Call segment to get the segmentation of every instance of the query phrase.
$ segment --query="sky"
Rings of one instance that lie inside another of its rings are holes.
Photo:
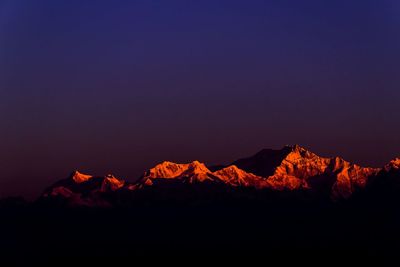
[[[264,148],[280,148],[287,144],[299,144],[322,156],[339,156],[361,165],[380,166],[400,154],[400,3],[396,0],[348,0],[322,1],[318,0],[244,1],[227,0],[197,1],[126,1],[0,0],[0,197],[18,194],[33,199],[46,187],[76,170],[96,175],[112,174],[132,182],[147,169],[164,160],[183,162],[197,160],[210,164],[228,163],[238,158],[249,156]]]

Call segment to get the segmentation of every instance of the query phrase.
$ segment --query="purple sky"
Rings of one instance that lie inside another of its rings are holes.
[[[279,148],[286,144],[298,143],[323,156],[339,155],[351,161],[365,165],[379,166],[400,154],[400,5],[397,0],[275,1],[185,1],[56,1],[0,0],[0,197],[11,195],[36,196],[45,187],[76,169],[98,175],[110,173],[128,180],[134,180],[146,169],[163,160],[186,162],[196,159],[210,164],[224,163],[253,154],[263,148]]]

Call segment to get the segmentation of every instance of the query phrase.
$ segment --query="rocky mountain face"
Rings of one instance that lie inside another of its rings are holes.
[[[265,149],[250,157],[238,160],[227,166],[212,167],[208,168],[205,164],[195,161],[185,164],[181,164],[165,161],[148,170],[136,183],[129,183],[110,175],[103,177],[96,177],[76,172],[66,179],[58,182],[46,190],[41,197],[42,202],[55,200],[64,202],[69,206],[99,206],[103,207],[112,206],[112,199],[119,194],[135,194],[145,189],[150,190],[155,187],[160,191],[165,184],[193,185],[220,186],[232,189],[239,188],[250,188],[261,191],[278,191],[292,192],[303,191],[312,194],[324,195],[334,201],[349,199],[355,192],[362,191],[365,187],[389,173],[393,176],[399,175],[400,159],[393,160],[382,168],[376,168],[362,167],[338,157],[329,158],[321,157],[297,145],[292,146],[286,146],[280,150]]]

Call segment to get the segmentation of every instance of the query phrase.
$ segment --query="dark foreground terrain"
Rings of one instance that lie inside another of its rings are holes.
[[[2,266],[35,266],[40,263],[55,266],[66,264],[79,264],[86,262],[103,264],[105,263],[137,265],[141,262],[153,263],[179,260],[188,263],[209,262],[214,259],[229,262],[241,261],[267,264],[275,262],[331,263],[367,262],[378,261],[381,265],[384,261],[395,260],[400,248],[400,212],[398,197],[386,191],[368,192],[354,197],[348,201],[336,203],[315,199],[309,199],[304,195],[285,197],[285,193],[261,192],[256,193],[215,191],[211,194],[202,195],[193,186],[179,191],[186,190],[183,198],[177,196],[173,190],[161,197],[157,190],[153,190],[136,199],[131,206],[104,209],[88,208],[62,208],[41,203],[27,204],[21,201],[3,200],[1,209],[0,246]]]

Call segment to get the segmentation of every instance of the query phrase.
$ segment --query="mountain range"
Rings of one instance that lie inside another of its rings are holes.
[[[377,258],[381,267],[383,259],[394,258],[391,264],[397,261],[400,236],[400,159],[395,159],[380,168],[363,167],[338,157],[321,157],[302,147],[295,145],[276,150],[264,149],[249,157],[239,159],[227,165],[209,166],[197,161],[182,164],[165,161],[144,172],[136,182],[125,181],[112,175],[99,177],[75,171],[67,178],[56,182],[47,188],[35,202],[27,203],[21,198],[0,199],[0,240],[1,262],[5,262],[5,266],[33,266],[59,262],[75,264],[83,259],[93,263],[109,261],[114,266],[134,260],[185,259],[207,259],[207,264],[219,256],[225,264],[228,258],[236,262],[239,256],[248,264],[251,259],[268,263],[292,258],[297,265],[301,259],[308,264],[313,259],[321,265],[321,257],[331,260],[337,260],[339,265],[352,259],[359,264],[361,259],[371,264],[371,259]]]
[[[100,177],[85,174],[75,171],[67,178],[55,183],[44,191],[39,200],[40,203],[55,203],[66,206],[109,207],[125,204],[145,192],[168,192],[171,188],[175,189],[173,197],[178,197],[180,188],[196,188],[200,187],[200,191],[211,191],[215,189],[233,192],[249,190],[251,195],[255,192],[276,193],[285,192],[285,195],[294,196],[299,192],[336,202],[348,199],[367,188],[386,180],[387,177],[400,177],[400,158],[394,159],[381,168],[363,167],[345,160],[339,157],[328,158],[319,156],[312,152],[298,145],[284,146],[281,150],[264,149],[252,156],[237,160],[226,166],[208,166],[198,161],[182,164],[165,161],[148,170],[134,183],[127,182],[112,175]]]

